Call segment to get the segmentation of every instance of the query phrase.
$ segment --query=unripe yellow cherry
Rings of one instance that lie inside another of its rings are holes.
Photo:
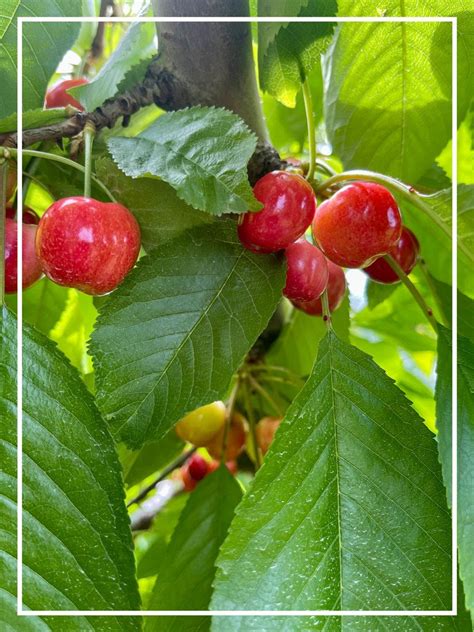
[[[196,409],[188,414],[178,422],[175,428],[176,432],[180,438],[198,447],[206,445],[224,426],[226,418],[226,409],[225,404],[221,401],[216,401]]]

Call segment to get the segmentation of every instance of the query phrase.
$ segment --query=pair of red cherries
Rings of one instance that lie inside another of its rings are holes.
[[[367,182],[359,182],[345,186],[329,199],[317,207],[314,193],[308,182],[298,174],[276,171],[266,175],[257,182],[254,188],[255,197],[265,206],[258,213],[247,213],[242,216],[238,228],[239,237],[243,245],[253,252],[270,253],[284,250],[287,262],[286,284],[283,293],[298,308],[310,314],[322,314],[321,295],[327,287],[329,310],[334,311],[343,299],[346,287],[343,268],[362,268],[373,279],[382,283],[395,283],[399,278],[382,256],[390,254],[407,274],[414,268],[419,250],[419,244],[412,232],[403,226],[399,209],[391,193],[379,184]],[[316,246],[308,242],[303,236],[310,225]]]

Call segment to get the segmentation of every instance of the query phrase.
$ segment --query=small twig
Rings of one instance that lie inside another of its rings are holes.
[[[426,266],[424,259],[420,258],[418,260],[418,265],[425,279],[433,297],[433,298],[437,305],[439,313],[444,325],[449,328],[449,319],[447,316],[445,311],[437,289],[429,272]]]
[[[254,410],[251,401],[250,392],[248,384],[248,379],[244,383],[244,388],[243,388],[245,400],[247,417],[249,422],[252,445],[255,456],[255,466],[257,471],[261,466],[262,462],[262,458],[257,438],[256,431],[256,422],[254,414]]]
[[[316,140],[314,120],[313,104],[309,80],[306,78],[302,85],[302,90],[306,115],[308,136],[309,152],[309,168],[306,177],[310,182],[313,178],[316,162]]]
[[[397,275],[401,281],[407,288],[409,290],[413,297],[420,307],[428,320],[436,334],[437,332],[437,324],[436,320],[433,316],[433,313],[430,307],[429,307],[420,293],[409,278],[395,259],[390,255],[385,255],[384,259],[390,266]]]
[[[132,499],[127,504],[127,508],[138,503],[150,493],[156,486],[160,482],[166,478],[176,469],[185,463],[188,458],[198,449],[194,447],[183,453],[163,470],[156,479],[153,480],[149,485],[144,488]]]
[[[323,316],[323,320],[326,324],[328,331],[332,330],[332,323],[331,314],[329,306],[327,287],[321,296],[322,310]]]
[[[85,162],[84,183],[84,197],[90,197],[91,193],[91,185],[92,163],[92,147],[95,134],[95,128],[92,123],[88,122],[84,128],[84,158]]]
[[[222,449],[221,462],[225,464],[226,458],[227,446],[230,426],[232,422],[232,418],[234,411],[238,393],[240,385],[240,378],[241,377],[237,376],[236,382],[231,392],[226,408],[226,420],[224,428],[223,440],[222,445]]]

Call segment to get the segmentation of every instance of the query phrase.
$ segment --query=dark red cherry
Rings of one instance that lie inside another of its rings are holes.
[[[249,212],[242,215],[239,222],[238,231],[240,240],[245,247],[255,252],[267,253],[276,252],[284,249],[297,239],[302,236],[311,223],[316,207],[316,200],[313,190],[304,178],[297,174],[288,173],[283,171],[276,171],[264,175],[254,186],[255,197],[264,205],[263,209],[257,212]]]
[[[408,274],[412,271],[416,264],[419,252],[419,243],[415,235],[407,228],[403,226],[401,237],[395,246],[391,249],[389,253],[398,263],[404,272]],[[371,279],[380,283],[387,284],[391,284],[399,282],[400,280],[396,273],[387,262],[383,258],[379,258],[364,270]]]
[[[287,262],[286,284],[283,293],[287,298],[293,301],[310,301],[319,297],[326,287],[328,280],[328,270],[325,256],[317,247],[311,244],[303,237],[302,237],[286,248],[285,255]]]
[[[346,283],[344,271],[341,267],[328,260],[327,259],[328,275],[328,280],[327,287],[329,310],[333,312],[339,307],[344,297],[346,290]],[[296,307],[310,315],[322,315],[323,311],[321,298],[317,298],[312,301],[306,302],[299,301],[294,303]]]

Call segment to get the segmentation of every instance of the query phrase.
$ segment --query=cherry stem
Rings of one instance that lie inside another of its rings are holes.
[[[74,168],[83,173],[85,173],[85,168],[81,165],[65,157],[36,150],[25,149],[21,150],[24,155],[41,158],[64,164],[70,167]],[[91,179],[115,204],[117,201],[108,188],[95,176],[91,174]],[[17,155],[20,150],[13,148],[8,148],[8,152]]]
[[[316,167],[320,167],[320,170],[325,171],[329,176],[333,176],[337,175],[337,172],[325,161],[320,158],[316,158]]]
[[[306,115],[308,135],[309,153],[309,168],[306,177],[310,181],[313,179],[316,162],[316,139],[313,109],[313,102],[308,78],[306,78],[302,85],[302,90]]]
[[[188,459],[197,449],[197,447],[193,447],[179,456],[162,471],[150,484],[145,487],[133,498],[126,504],[127,508],[138,503],[150,493],[156,486],[159,483],[166,478],[176,469],[185,463]]]
[[[436,334],[437,332],[437,323],[432,311],[418,290],[394,258],[390,255],[385,255],[384,259],[392,269],[396,273],[400,280],[407,288],[424,313]]]
[[[316,193],[321,194],[334,185],[341,182],[362,180],[381,184],[401,194],[410,202],[425,212],[430,218],[447,235],[451,238],[452,234],[451,230],[439,217],[428,204],[424,202],[424,199],[431,199],[438,194],[431,195],[423,194],[409,186],[392,177],[367,170],[358,170],[356,171],[348,171],[335,175],[321,183],[316,188]]]
[[[252,445],[255,456],[255,469],[258,470],[261,466],[262,462],[259,444],[258,443],[256,431],[256,424],[253,407],[251,401],[249,385],[247,379],[244,384],[244,392],[247,418],[249,422]]]
[[[418,266],[422,273],[431,292],[433,298],[438,308],[439,314],[441,318],[443,324],[447,327],[449,327],[449,320],[444,309],[444,307],[440,298],[438,291],[428,270],[425,262],[423,258],[418,258]]]
[[[235,384],[231,392],[226,408],[226,423],[225,423],[222,447],[221,463],[226,463],[226,456],[228,440],[229,431],[240,386],[240,377],[238,376]]]
[[[87,122],[83,130],[84,140],[85,164],[84,187],[84,197],[90,197],[91,193],[92,158],[92,148],[94,137],[96,132],[95,127],[91,122]]]
[[[0,281],[0,303],[3,307],[5,299],[5,267],[4,263],[5,259],[5,234],[6,212],[6,195],[8,167],[8,161],[4,159],[0,167],[0,251],[2,255],[2,261]]]
[[[53,199],[55,197],[54,196],[48,187],[39,179],[31,174],[27,171],[22,171],[22,175],[36,184],[49,194]]]
[[[248,378],[249,382],[254,390],[256,390],[270,405],[273,409],[278,415],[283,416],[281,409],[265,388],[263,388],[259,382],[249,375]]]
[[[322,309],[323,315],[323,320],[325,321],[328,331],[332,330],[332,326],[331,315],[329,307],[327,288],[326,288],[321,296]]]

